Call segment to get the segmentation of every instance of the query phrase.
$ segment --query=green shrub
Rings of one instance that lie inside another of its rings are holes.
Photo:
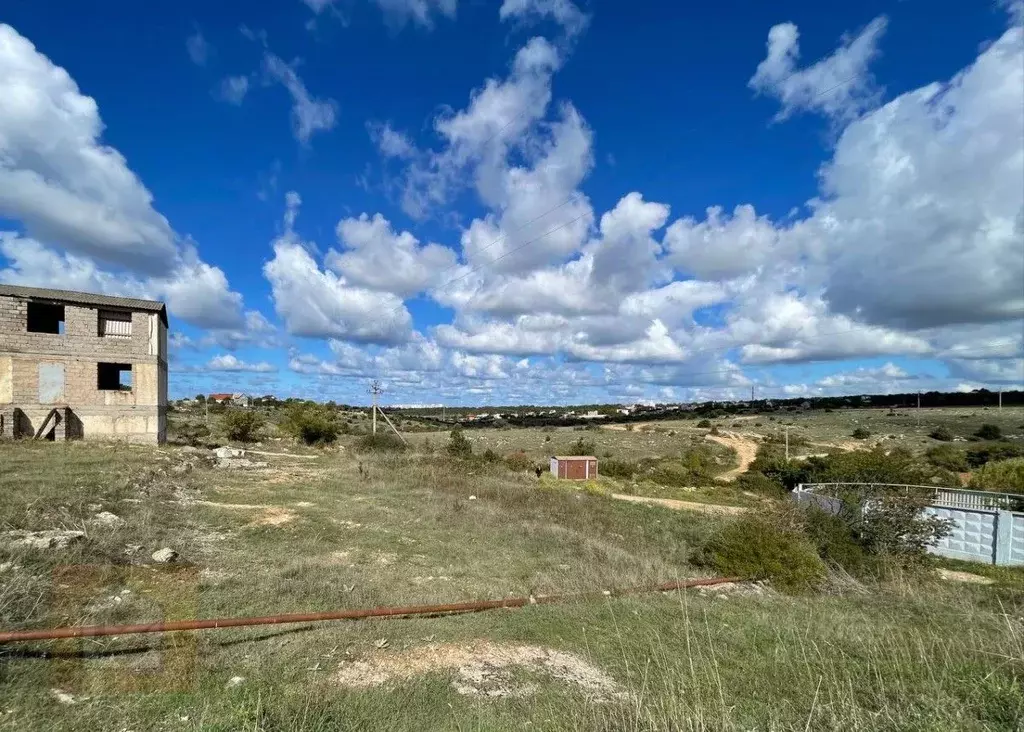
[[[871,557],[856,537],[850,525],[840,517],[829,513],[812,504],[806,510],[803,516],[803,525],[804,531],[815,546],[820,557],[827,562],[838,565],[851,574],[862,575],[872,564]]]
[[[1001,439],[1002,435],[1001,429],[996,425],[987,423],[982,425],[974,434],[978,437],[985,440],[997,440]]]
[[[498,454],[491,448],[487,448],[481,455],[481,459],[486,462],[498,462],[500,458]]]
[[[916,561],[924,558],[928,548],[950,532],[950,522],[925,513],[923,509],[932,503],[934,492],[933,488],[902,485],[860,485],[842,487],[831,493],[843,503],[837,515],[849,526],[857,542],[870,554],[889,556],[905,561]]]
[[[867,428],[863,427],[857,427],[852,433],[852,437],[856,439],[866,439],[871,437],[871,432]]]
[[[545,442],[549,442],[551,441],[551,437],[550,435],[546,435],[544,441]]]
[[[971,468],[977,468],[989,462],[1009,459],[1017,457],[1024,457],[1024,445],[1013,443],[997,443],[974,448],[967,451],[966,457],[968,464]]]
[[[784,526],[770,517],[748,514],[725,528],[711,546],[711,563],[722,575],[757,580],[768,579],[781,590],[796,592],[811,589],[825,577],[826,569],[813,544],[798,530]]]
[[[1012,458],[1010,459],[990,462],[982,466],[980,470],[972,475],[970,486],[972,489],[1001,492],[1018,493],[1024,493],[1024,458]]]
[[[708,419],[701,419],[696,425],[696,427],[701,428],[712,428],[712,422]]]
[[[805,461],[801,483],[832,483],[847,482],[852,483],[923,484],[930,483],[934,477],[941,483],[949,485],[953,477],[917,458],[906,449],[893,449],[887,452],[880,447],[872,450],[847,452],[823,457],[813,457]]]
[[[231,409],[224,414],[221,421],[228,438],[235,441],[248,443],[256,441],[256,435],[266,422],[260,413],[252,409]]]
[[[340,427],[336,410],[332,410],[310,402],[305,402],[290,405],[280,426],[286,432],[292,435],[307,445],[325,445],[334,443],[340,431]]]
[[[581,437],[570,445],[568,455],[585,456],[589,456],[596,453],[596,445],[594,441]]]
[[[949,442],[953,441],[955,436],[949,428],[944,426],[941,426],[931,432],[929,436],[938,441]]]
[[[799,484],[807,481],[806,471],[803,464],[794,460],[787,461],[782,448],[773,443],[764,443],[759,446],[756,458],[749,468],[749,472],[760,473],[777,484],[781,490],[787,491],[792,490]]]
[[[472,445],[463,433],[461,427],[456,426],[450,433],[449,441],[445,448],[447,453],[453,457],[462,458],[466,458],[472,456]]]
[[[717,436],[721,434],[720,430],[719,430],[718,426],[712,426],[709,432],[710,436],[711,435]]]
[[[173,428],[173,434],[176,439],[183,443],[194,447],[210,436],[210,429],[203,423],[184,423],[178,425]]]
[[[929,449],[926,453],[926,457],[929,463],[935,466],[958,473],[962,472],[966,472],[969,468],[966,455],[964,451],[952,445],[944,444]]]
[[[405,442],[393,433],[385,433],[381,432],[375,435],[371,433],[363,436],[355,443],[354,448],[359,452],[376,452],[380,453],[391,452],[404,452],[408,447]]]
[[[787,493],[786,488],[777,480],[772,479],[760,472],[752,472],[748,471],[739,475],[734,483],[737,489],[748,492],[771,497],[782,497]]]
[[[610,459],[601,462],[599,466],[599,473],[604,476],[613,478],[626,479],[632,479],[638,470],[638,465],[634,462],[624,460]]]
[[[533,469],[533,462],[524,451],[518,451],[505,456],[504,461],[507,468],[514,471],[525,471]]]

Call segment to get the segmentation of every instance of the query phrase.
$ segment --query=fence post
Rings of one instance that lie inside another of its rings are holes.
[[[1001,509],[997,511],[994,538],[994,565],[1009,565],[1011,557],[1012,535],[1012,525],[1013,515],[1008,511]]]

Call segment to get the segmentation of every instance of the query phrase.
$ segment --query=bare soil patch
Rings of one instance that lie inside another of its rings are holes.
[[[522,673],[552,678],[575,687],[585,695],[596,700],[606,700],[623,696],[615,680],[598,668],[573,654],[539,646],[496,643],[478,641],[470,644],[431,644],[406,651],[378,653],[362,660],[343,663],[332,679],[340,685],[356,688],[366,688],[409,681],[426,674],[437,672],[454,672],[452,687],[460,694],[493,698],[529,696],[537,690],[537,684],[522,680]]]
[[[619,494],[611,494],[611,498],[636,503],[659,506],[675,510],[686,510],[725,515],[739,515],[749,511],[746,507],[720,505],[660,498]]]
[[[940,568],[936,570],[939,577],[944,580],[964,583],[986,585],[995,584],[993,579],[976,574],[962,571],[951,570]]]

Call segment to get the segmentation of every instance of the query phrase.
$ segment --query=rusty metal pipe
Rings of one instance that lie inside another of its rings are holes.
[[[366,609],[284,614],[272,616],[169,621],[139,624],[110,626],[99,625],[33,630],[0,632],[0,643],[82,637],[89,637],[213,629],[233,627],[363,619],[375,617],[402,617],[428,615],[444,615],[504,608],[516,608],[534,604],[550,604],[576,599],[586,599],[682,589],[742,581],[738,578],[703,578],[666,583],[654,586],[628,588],[612,592],[596,592],[530,597],[518,597],[493,600],[402,607],[386,606]]]

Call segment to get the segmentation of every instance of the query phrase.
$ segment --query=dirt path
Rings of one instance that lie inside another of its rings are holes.
[[[729,482],[735,480],[738,476],[747,471],[750,465],[756,458],[758,443],[754,440],[736,433],[724,432],[718,435],[707,434],[705,438],[734,450],[737,454],[739,466],[716,477]]]
[[[679,500],[637,496],[622,494],[611,494],[611,497],[620,500],[648,505],[654,505],[676,510],[687,510],[724,515],[740,515],[749,510],[743,507],[684,501]]]

